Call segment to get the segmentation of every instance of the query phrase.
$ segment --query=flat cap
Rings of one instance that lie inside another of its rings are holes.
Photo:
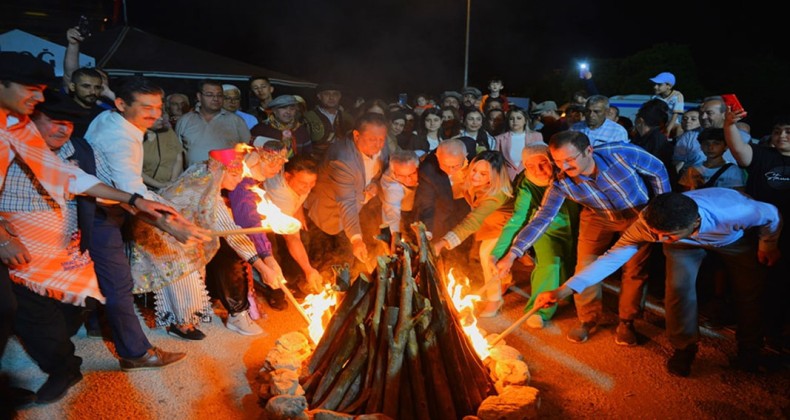
[[[267,108],[272,109],[293,105],[297,105],[298,101],[293,95],[280,95],[273,99],[267,106]]]
[[[17,52],[0,52],[0,80],[9,81],[25,85],[49,85],[56,81],[53,68],[44,62],[28,54]]]
[[[44,92],[45,101],[36,105],[36,111],[43,113],[53,120],[62,121],[75,121],[88,115],[90,111],[80,106],[71,98],[65,94],[54,89],[46,89]]]

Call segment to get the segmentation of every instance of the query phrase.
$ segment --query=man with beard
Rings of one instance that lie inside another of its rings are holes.
[[[90,68],[79,68],[73,72],[70,81],[67,86],[69,94],[76,104],[88,111],[82,116],[78,118],[74,121],[74,136],[79,137],[83,137],[92,119],[106,109],[96,104],[103,89],[101,74],[96,69]]]

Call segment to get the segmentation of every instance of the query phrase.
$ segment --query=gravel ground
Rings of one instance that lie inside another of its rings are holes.
[[[642,342],[639,347],[625,348],[616,346],[613,339],[617,316],[608,308],[606,324],[583,345],[567,342],[564,334],[577,322],[572,305],[561,308],[543,330],[532,330],[523,325],[505,340],[522,353],[531,370],[533,386],[540,390],[542,398],[541,415],[546,418],[643,418],[669,419],[790,418],[790,373],[786,367],[776,372],[757,375],[738,372],[727,367],[727,356],[735,352],[732,333],[704,338],[690,378],[679,378],[668,375],[664,366],[671,349],[665,337],[661,318],[652,314],[636,323]],[[188,357],[183,362],[163,370],[131,373],[121,373],[109,342],[87,337],[82,329],[74,339],[78,355],[83,358],[83,378],[61,401],[48,405],[31,407],[18,412],[19,419],[263,419],[263,408],[258,404],[256,375],[275,339],[284,333],[305,327],[294,309],[276,313],[261,303],[267,318],[258,321],[266,333],[256,337],[245,337],[226,329],[221,319],[226,315],[218,310],[213,322],[200,327],[209,336],[201,342],[189,342],[166,334],[165,330],[144,328],[151,342],[167,350],[188,352]],[[17,385],[37,390],[46,377],[27,356],[18,342],[12,340],[2,360],[3,369],[10,374]],[[517,292],[505,295],[506,303],[500,316],[481,320],[480,326],[490,332],[500,332],[521,316],[526,299]]]

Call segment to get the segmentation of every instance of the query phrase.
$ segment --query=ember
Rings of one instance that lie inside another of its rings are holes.
[[[418,234],[419,256],[413,258],[411,245],[401,242],[397,255],[379,258],[373,281],[362,275],[354,283],[337,309],[309,360],[301,381],[310,409],[320,408],[353,414],[381,412],[393,418],[452,419],[475,414],[483,399],[495,393],[494,384],[486,367],[465,333],[465,328],[476,328],[476,324],[462,325],[461,318],[470,319],[471,313],[464,317],[460,314],[472,309],[453,306],[445,281],[437,269],[422,223],[412,226]]]

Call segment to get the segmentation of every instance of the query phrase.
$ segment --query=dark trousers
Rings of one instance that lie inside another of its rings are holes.
[[[43,371],[49,375],[79,372],[82,360],[75,355],[75,347],[70,338],[80,327],[83,308],[62,303],[56,300],[36,294],[20,284],[13,284],[13,291],[19,304],[14,323],[14,331],[21,341],[27,352]]]
[[[1,359],[6,345],[13,329],[14,315],[17,310],[17,303],[16,298],[13,292],[12,285],[9,275],[8,267],[0,263],[0,357]]]
[[[118,355],[123,358],[137,358],[145,354],[152,346],[146,337],[142,329],[141,322],[136,312],[132,293],[133,283],[129,262],[126,255],[121,229],[125,220],[126,212],[119,206],[98,206],[94,221],[90,252],[91,258],[93,259],[100,289],[106,300],[104,310],[112,332],[113,339]]]
[[[249,309],[250,305],[248,298],[249,286],[252,274],[249,264],[240,258],[233,248],[229,245],[225,239],[220,239],[220,247],[217,253],[206,267],[206,282],[210,295],[214,298],[218,298],[229,313],[234,315]]]
[[[758,263],[756,238],[750,233],[735,242],[726,246],[706,248],[681,244],[664,244],[663,250],[667,260],[667,271],[665,304],[666,314],[666,328],[670,342],[675,349],[682,349],[697,342],[699,334],[696,283],[698,272],[703,260],[709,251],[720,255],[730,281],[733,301],[735,306],[737,321],[736,338],[739,350],[752,351],[761,349],[763,336],[761,321],[761,296],[764,284],[764,266]]]

